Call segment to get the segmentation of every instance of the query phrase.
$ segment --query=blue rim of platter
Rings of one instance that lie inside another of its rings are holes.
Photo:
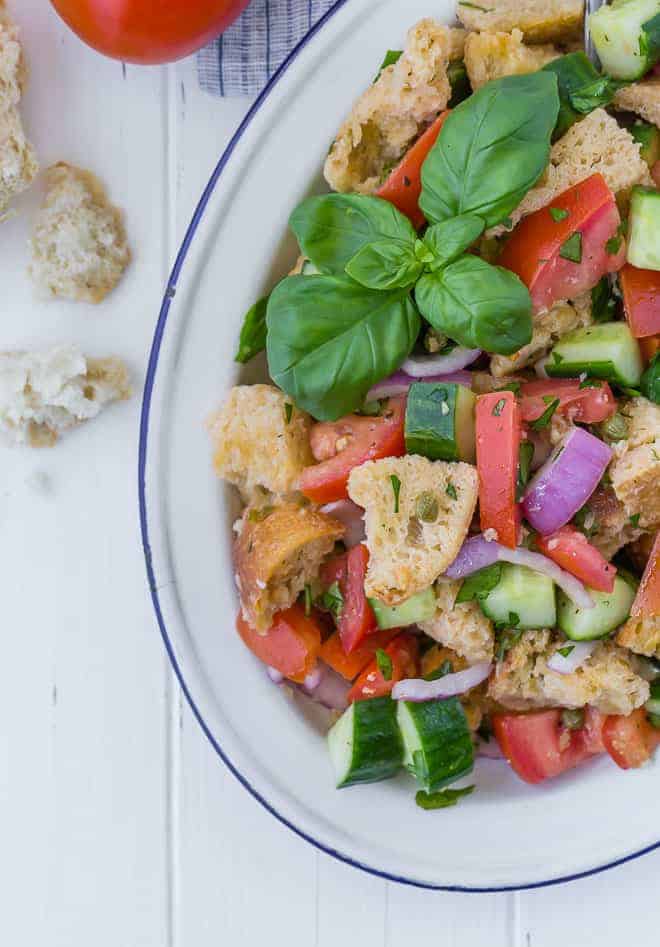
[[[318,849],[344,863],[386,880],[425,889],[471,893],[491,893],[542,888],[588,877],[629,862],[659,848],[660,840],[638,851],[602,865],[581,872],[526,884],[474,887],[459,884],[437,885],[383,871],[363,863],[325,844],[302,830],[281,813],[250,783],[229,758],[211,731],[197,706],[176,658],[161,606],[158,587],[152,560],[146,500],[145,480],[151,403],[162,343],[172,301],[176,292],[177,283],[190,248],[209,201],[237,145],[274,88],[301,52],[325,25],[350,0],[337,0],[285,59],[253,104],[222,154],[198,203],[173,266],[162,302],[150,352],[142,403],[140,425],[138,471],[139,508],[142,543],[150,592],[160,631],[168,656],[186,700],[203,731],[221,760],[250,794],[281,823]]]

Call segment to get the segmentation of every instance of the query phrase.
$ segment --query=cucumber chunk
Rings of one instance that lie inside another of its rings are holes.
[[[575,377],[585,372],[591,377],[614,382],[632,388],[638,387],[643,368],[639,345],[624,321],[598,324],[587,328],[577,329],[566,334],[554,347],[545,368],[548,375],[552,377]]]
[[[613,631],[627,619],[636,593],[635,586],[617,574],[612,593],[589,590],[595,604],[593,608],[581,609],[561,591],[558,596],[558,626],[570,640],[583,641],[604,637]]]
[[[615,0],[610,6],[603,6],[589,17],[589,27],[592,39],[604,71],[614,78],[626,80],[635,80],[649,70],[660,59],[660,47],[658,43],[658,32],[660,16],[660,3],[656,0]]]
[[[428,792],[434,792],[468,774],[473,769],[474,753],[472,740],[463,707],[457,697],[446,700],[435,700],[419,703],[398,701],[397,718],[404,746],[404,765],[416,778],[420,788]]]
[[[660,191],[650,188],[638,186],[633,188],[630,211],[628,244],[627,249],[627,259],[633,266],[643,269],[660,270]]]
[[[556,622],[556,604],[554,584],[550,578],[523,566],[504,563],[499,583],[484,597],[478,600],[484,614],[494,622],[503,623],[521,630],[530,629],[553,628]]]
[[[408,394],[405,421],[405,440],[407,453],[416,453],[434,460],[463,460],[474,464],[475,457],[475,395],[465,386],[453,383],[425,382],[412,383]]]
[[[640,144],[640,155],[651,168],[660,158],[660,130],[654,125],[648,123],[638,119],[630,128],[630,132],[635,140]]]
[[[371,607],[374,612],[379,629],[401,628],[432,619],[436,609],[436,600],[433,588],[429,588],[416,594],[399,605],[395,606],[388,606],[373,597],[368,600]]]
[[[393,776],[401,766],[403,755],[403,747],[397,722],[395,702],[389,696],[353,702],[327,733],[328,748],[335,772],[337,789],[360,783],[374,782]]]

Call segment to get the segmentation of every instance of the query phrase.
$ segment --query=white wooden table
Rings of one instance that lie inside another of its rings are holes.
[[[90,354],[118,353],[129,361],[135,378],[135,399],[66,439],[50,452],[0,449],[0,567],[2,578],[2,659],[0,667],[0,943],[9,947],[251,947],[261,942],[289,947],[408,947],[418,944],[502,947],[658,944],[660,853],[571,885],[518,894],[460,895],[422,891],[385,882],[332,861],[282,827],[244,791],[218,760],[184,703],[167,664],[148,597],[138,531],[136,455],[141,390],[148,349],[166,275],[196,201],[219,155],[250,103],[246,100],[214,100],[199,92],[193,59],[168,68],[124,68],[89,51],[63,27],[45,0],[14,0],[13,9],[23,28],[32,77],[25,103],[25,119],[44,166],[63,158],[93,169],[107,182],[112,198],[125,208],[135,262],[119,291],[100,307],[35,302],[25,272],[30,217],[39,197],[38,188],[20,203],[21,216],[0,228],[0,349],[76,340]],[[625,785],[612,804],[612,818],[625,818]]]

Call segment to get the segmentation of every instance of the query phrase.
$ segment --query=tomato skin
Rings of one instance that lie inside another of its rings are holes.
[[[660,731],[655,728],[648,722],[646,714],[643,708],[638,708],[628,716],[612,715],[607,718],[603,727],[603,740],[607,751],[616,764],[623,769],[639,768],[650,759],[652,753],[660,742]]]
[[[616,567],[605,559],[597,548],[590,544],[584,534],[567,524],[549,536],[535,536],[535,543],[539,551],[555,562],[563,569],[575,576],[591,588],[606,592],[612,592],[617,571]]]
[[[625,260],[625,245],[623,239],[616,254],[607,254],[605,246],[608,239],[615,236],[620,224],[620,217],[614,196],[601,174],[596,173],[553,199],[550,206],[544,207],[526,217],[516,226],[497,263],[513,271],[527,285],[536,311],[550,307],[559,299],[572,298],[593,287],[604,274],[619,270]],[[582,259],[578,264],[562,258],[559,254],[564,242],[578,230],[582,235]],[[555,221],[550,212],[551,208],[569,212],[563,220]]]
[[[307,617],[302,607],[295,604],[288,609],[277,614],[271,627],[264,635],[260,634],[239,614],[237,621],[237,629],[246,646],[264,663],[276,669],[287,678],[298,683],[303,683],[307,675],[314,669],[321,646],[321,627],[313,616]]]
[[[65,22],[84,42],[105,55],[127,62],[150,64],[170,62],[188,55],[212,40],[227,28],[248,5],[249,0],[196,0],[192,3],[187,0],[169,0],[165,3],[157,3],[153,0],[52,0],[54,7]]]
[[[563,414],[580,423],[591,424],[601,422],[612,416],[617,411],[617,404],[608,382],[600,381],[598,387],[581,388],[581,382],[577,379],[558,379],[556,380],[539,380],[526,383],[521,386],[521,400],[520,404],[522,420],[528,423],[540,417],[548,407],[543,397],[559,398],[560,403],[556,412]]]
[[[344,650],[339,633],[337,630],[323,643],[319,657],[328,665],[347,680],[353,681],[362,670],[374,659],[376,651],[380,648],[385,649],[392,639],[399,634],[399,629],[387,629],[376,631],[368,635],[348,656]]]
[[[636,596],[631,609],[631,615],[635,618],[648,618],[660,616],[660,530],[656,535]]]
[[[321,568],[321,583],[327,588],[337,580],[343,599],[343,605],[337,621],[338,630],[344,650],[347,655],[354,651],[366,636],[377,629],[377,622],[373,611],[365,595],[364,582],[369,560],[369,553],[365,545],[359,544],[346,553],[331,560]]]
[[[390,656],[392,663],[392,675],[390,680],[385,680],[382,675],[375,659],[367,667],[358,678],[348,694],[349,703],[359,700],[385,696],[391,693],[395,683],[401,680],[418,676],[419,670],[419,652],[417,638],[409,632],[404,632],[395,637],[383,650]]]
[[[367,461],[405,454],[404,426],[406,397],[391,398],[387,407],[387,413],[380,417],[370,418],[351,415],[336,422],[322,422],[314,426],[311,435],[312,451],[320,463],[306,468],[301,475],[298,486],[302,493],[314,502],[322,504],[348,498],[347,485],[351,470]],[[336,453],[336,443],[346,437],[348,445]]]
[[[521,435],[521,423],[519,407],[513,392],[503,391],[482,395],[477,399],[476,412],[476,448],[479,491],[480,522],[482,531],[495,528],[500,543],[513,548],[517,545],[521,517],[519,507],[516,501],[516,483]]]
[[[648,365],[655,355],[660,349],[660,334],[644,338],[638,340],[643,361],[645,365]]]
[[[660,333],[660,272],[651,270],[639,269],[626,262],[619,274],[619,281],[623,296],[625,313],[632,335],[636,338],[646,338]]]
[[[424,162],[439,135],[443,124],[450,113],[448,109],[440,115],[426,130],[409,150],[400,163],[391,173],[383,185],[376,191],[376,195],[390,202],[409,218],[417,230],[421,228],[426,219],[418,204],[421,191],[421,170]]]

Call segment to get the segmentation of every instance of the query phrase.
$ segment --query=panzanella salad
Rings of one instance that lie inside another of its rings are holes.
[[[660,197],[660,0],[617,0],[591,17],[591,35],[605,71],[598,71],[574,40],[582,34],[582,3],[490,0],[488,6],[458,3],[459,28],[424,19],[409,31],[405,51],[389,51],[376,78],[356,103],[329,150],[324,173],[332,191],[304,200],[289,217],[301,254],[293,270],[245,315],[236,361],[247,362],[265,349],[270,383],[236,386],[210,423],[216,473],[237,487],[245,508],[234,526],[235,577],[240,599],[237,631],[272,679],[329,708],[328,749],[339,787],[385,779],[407,769],[417,782],[417,803],[426,810],[453,805],[474,787],[450,786],[470,774],[477,754],[505,759],[523,781],[540,783],[603,753],[624,769],[645,764],[660,741]]]

